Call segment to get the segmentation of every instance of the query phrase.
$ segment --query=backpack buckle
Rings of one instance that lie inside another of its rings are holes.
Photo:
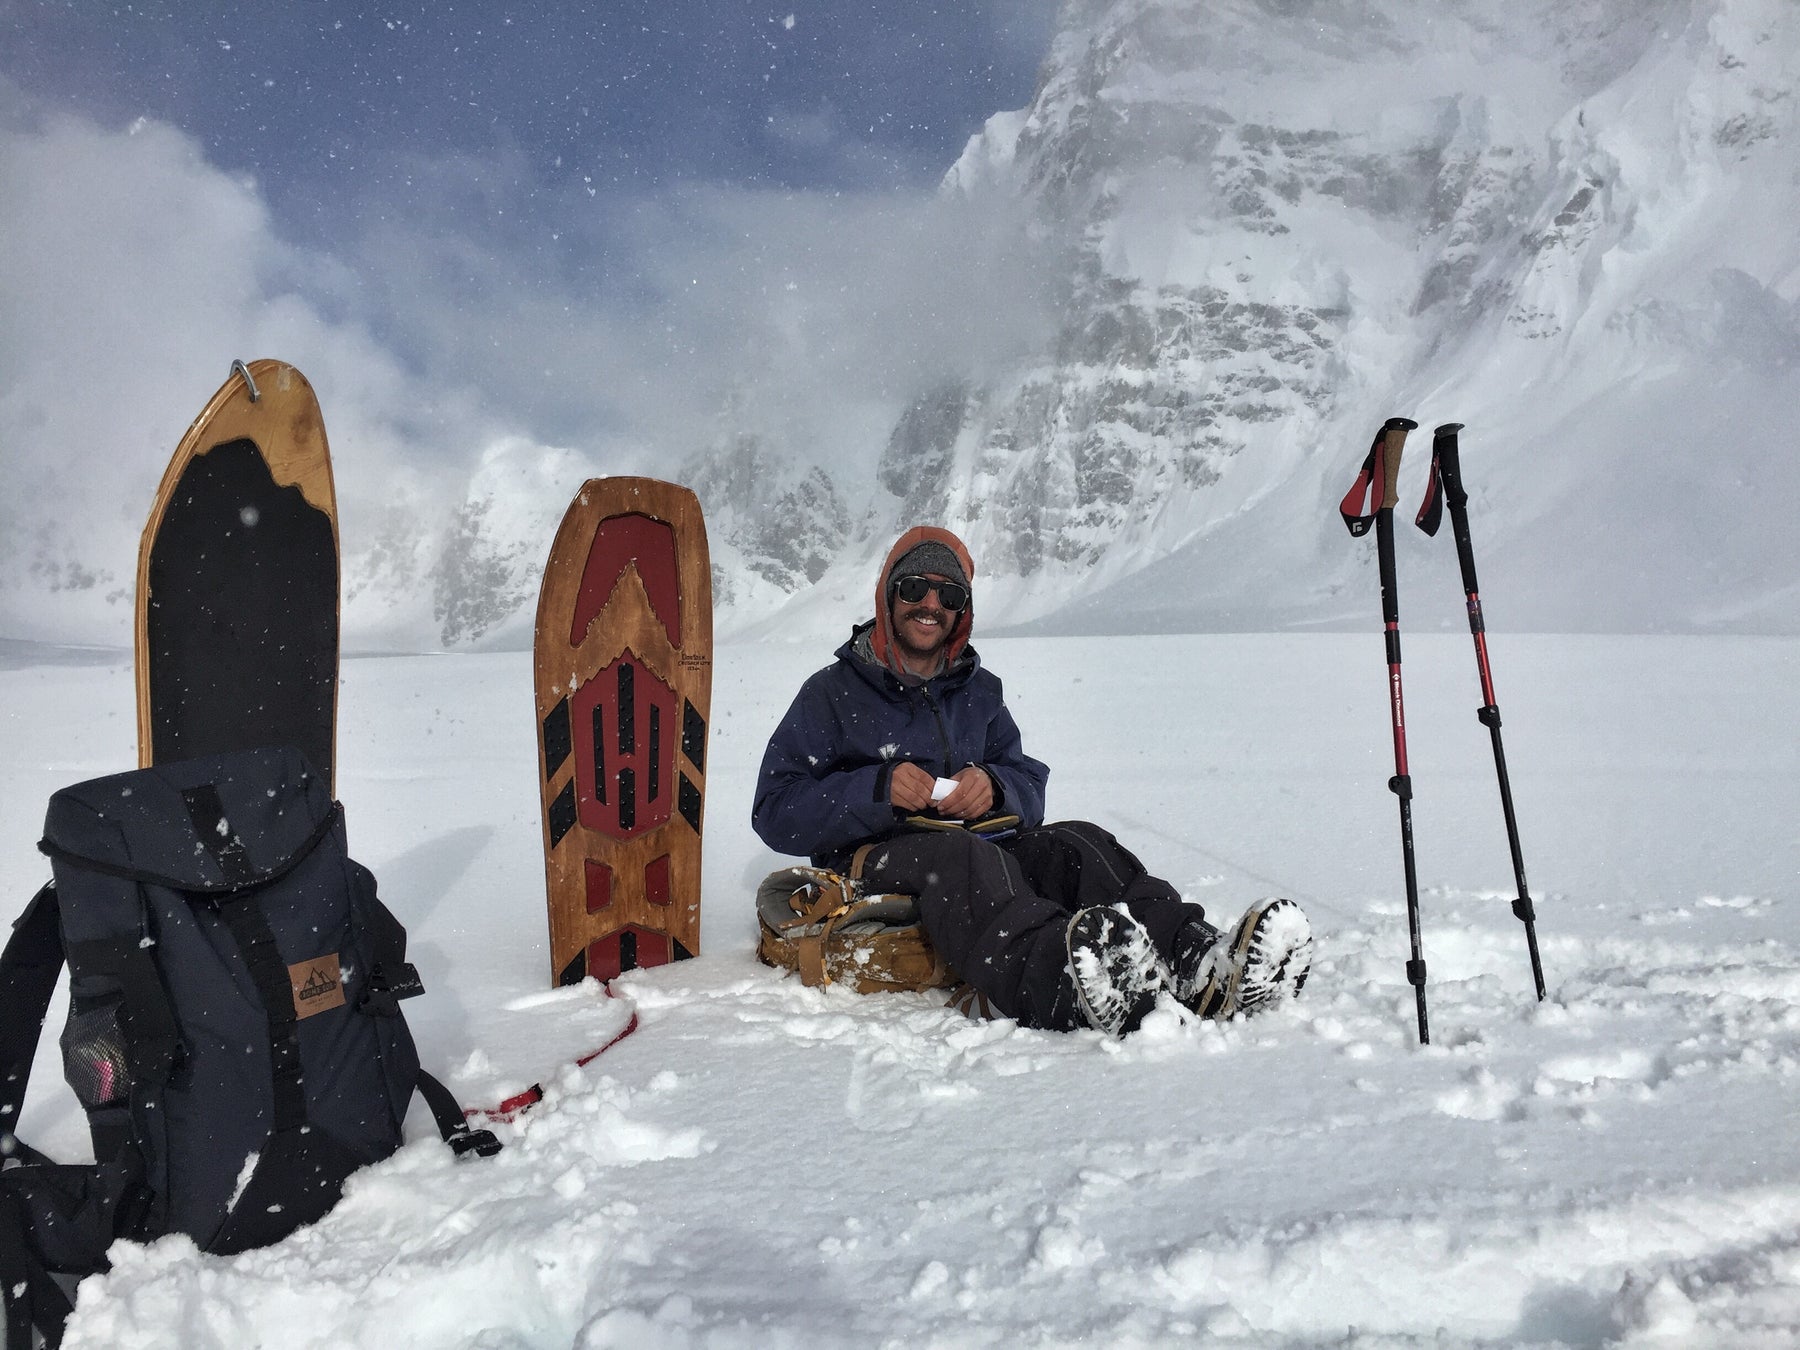
[[[379,964],[373,967],[357,1006],[364,1013],[382,1016],[396,1016],[399,1012],[398,1001],[423,994],[424,987],[416,968],[411,963],[401,962],[391,966]]]
[[[485,1129],[473,1130],[466,1127],[450,1135],[445,1141],[459,1160],[472,1152],[479,1157],[491,1157],[502,1151],[502,1145],[492,1131]]]

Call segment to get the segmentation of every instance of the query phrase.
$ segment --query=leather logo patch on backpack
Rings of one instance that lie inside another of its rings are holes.
[[[296,1019],[303,1020],[318,1013],[343,1006],[345,1002],[341,977],[340,960],[336,953],[288,966]]]

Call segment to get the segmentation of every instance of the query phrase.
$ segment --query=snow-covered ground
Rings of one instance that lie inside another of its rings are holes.
[[[1099,819],[1190,895],[1223,916],[1272,891],[1301,901],[1321,936],[1315,977],[1298,1005],[1250,1024],[1200,1024],[1168,1008],[1125,1043],[967,1022],[929,998],[805,991],[752,958],[752,884],[777,861],[748,831],[750,788],[763,740],[822,646],[727,644],[716,664],[702,957],[596,988],[549,993],[527,655],[351,658],[343,670],[341,784],[352,844],[408,927],[430,992],[407,1009],[427,1060],[474,1103],[542,1077],[548,1098],[509,1127],[499,1158],[457,1165],[427,1136],[355,1180],[337,1212],[277,1248],[216,1260],[181,1239],[115,1250],[115,1273],[83,1286],[70,1346],[317,1347],[1058,1346],[1795,1346],[1800,1327],[1800,762],[1791,713],[1800,649],[1796,639],[1494,636],[1494,666],[1551,997],[1534,1002],[1467,634],[1408,637],[1405,662],[1433,1045],[1415,1043],[1380,637],[1368,634],[988,640],[983,655],[1003,676],[1032,752],[1052,763],[1052,813]],[[32,846],[53,788],[133,763],[132,681],[126,655],[0,644],[0,915],[17,911],[47,872]],[[65,1158],[84,1150],[84,1131],[48,1052],[21,1133]],[[567,1062],[614,1035],[634,1006],[642,1027],[581,1070]]]

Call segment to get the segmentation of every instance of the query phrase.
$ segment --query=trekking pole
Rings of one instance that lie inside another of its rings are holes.
[[[1484,705],[1478,710],[1478,718],[1490,731],[1504,817],[1518,894],[1511,907],[1515,915],[1523,923],[1537,998],[1544,1001],[1546,992],[1535,928],[1535,910],[1529,894],[1501,734],[1501,718],[1494,691],[1489,662],[1482,609],[1468,523],[1467,496],[1461,478],[1457,435],[1463,424],[1447,423],[1435,428],[1432,469],[1425,496],[1415,522],[1428,536],[1435,536],[1440,525],[1444,505],[1448,505],[1458,555]]]
[[[1396,771],[1387,786],[1398,797],[1411,956],[1406,966],[1407,980],[1414,987],[1420,1044],[1429,1044],[1425,985],[1426,965],[1423,957],[1411,810],[1412,791],[1406,751],[1393,525],[1399,466],[1406,436],[1418,423],[1393,416],[1378,431],[1357,480],[1340,504],[1340,512],[1353,537],[1364,536],[1373,524],[1376,533],[1382,606],[1389,676],[1389,701]],[[1377,508],[1371,513],[1365,513],[1372,496]]]

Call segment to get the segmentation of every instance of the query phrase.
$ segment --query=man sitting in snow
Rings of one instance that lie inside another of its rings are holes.
[[[1201,1016],[1220,1018],[1256,1012],[1298,992],[1310,967],[1310,926],[1292,900],[1258,901],[1225,936],[1103,829],[1088,822],[1042,823],[1047,766],[1025,754],[999,682],[971,648],[973,563],[962,541],[946,530],[916,526],[897,540],[878,577],[875,618],[856,627],[831,666],[809,677],[768,743],[757,786],[752,825],[768,846],[844,873],[861,851],[860,874],[868,890],[916,895],[921,920],[940,958],[997,1012],[1030,1027],[1064,1030],[1090,1026],[1118,1036],[1134,1030],[1164,991]]]

